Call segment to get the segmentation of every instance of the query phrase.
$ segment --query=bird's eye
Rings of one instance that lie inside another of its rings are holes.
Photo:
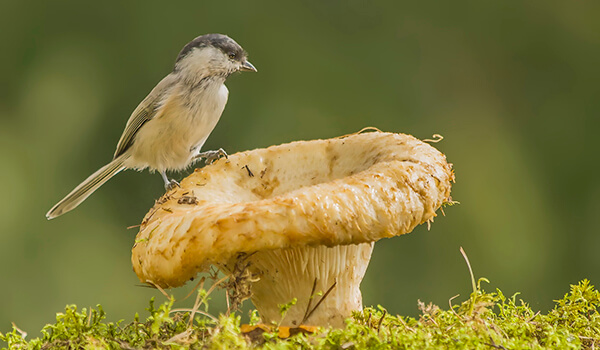
[[[235,59],[237,55],[235,54],[237,53],[232,52],[228,54],[228,57],[231,59]]]

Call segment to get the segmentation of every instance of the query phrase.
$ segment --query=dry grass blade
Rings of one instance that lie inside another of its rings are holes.
[[[460,251],[463,257],[467,264],[471,279],[473,293],[476,293],[477,291],[477,287],[475,279],[471,266],[470,262],[463,248],[461,247],[460,246]]]

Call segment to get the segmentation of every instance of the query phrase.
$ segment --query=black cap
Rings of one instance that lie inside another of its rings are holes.
[[[197,37],[183,47],[176,60],[176,64],[178,62],[195,48],[198,48],[210,46],[219,49],[229,56],[241,62],[245,59],[246,53],[243,48],[228,36],[221,34],[208,34]]]

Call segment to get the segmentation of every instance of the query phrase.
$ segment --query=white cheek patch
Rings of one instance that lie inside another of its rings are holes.
[[[208,73],[225,72],[229,72],[237,70],[237,64],[231,60],[219,49],[212,47],[195,48],[190,54],[180,61],[180,69],[187,72],[185,73],[198,76],[205,75]]]

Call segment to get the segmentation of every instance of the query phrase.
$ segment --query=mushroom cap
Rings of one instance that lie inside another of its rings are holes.
[[[439,207],[450,199],[450,190],[454,175],[443,154],[428,144],[409,135],[383,132],[370,132],[324,140],[302,141],[237,153],[196,171],[183,180],[180,187],[166,193],[145,216],[132,251],[132,261],[134,270],[142,282],[150,282],[164,288],[180,286],[213,264],[224,264],[237,254],[302,246],[331,246],[365,243],[410,232],[418,224],[433,220]]]

